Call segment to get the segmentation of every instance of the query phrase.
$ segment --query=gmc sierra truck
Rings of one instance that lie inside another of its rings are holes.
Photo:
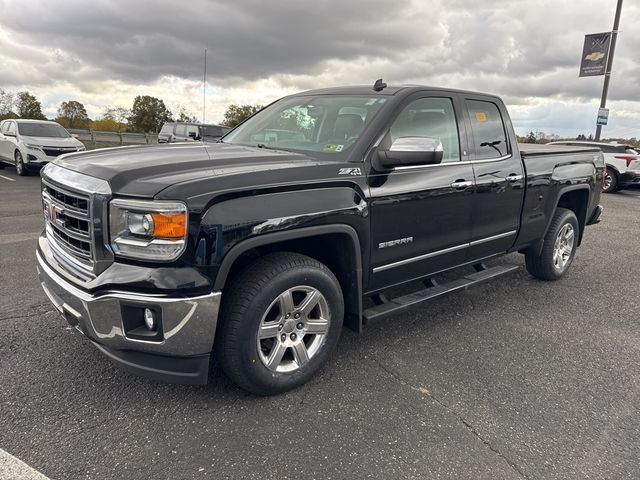
[[[123,369],[160,380],[196,384],[207,383],[212,355],[236,385],[260,395],[277,394],[301,385],[316,373],[336,346],[343,324],[359,332],[368,322],[507,273],[516,267],[500,265],[489,268],[482,261],[512,252],[524,254],[528,272],[543,281],[564,277],[584,236],[586,225],[597,223],[602,209],[598,204],[606,168],[599,148],[519,146],[507,110],[498,96],[417,86],[390,87],[379,81],[372,87],[351,87],[316,90],[285,97],[262,109],[216,143],[126,147],[65,155],[47,165],[42,174],[42,201],[46,226],[37,245],[38,269],[43,289],[62,315],[103,353]],[[449,283],[436,283],[434,274],[466,266],[457,279]],[[409,292],[394,298],[387,291],[403,283]]]

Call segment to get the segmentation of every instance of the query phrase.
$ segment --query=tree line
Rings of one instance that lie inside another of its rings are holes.
[[[84,105],[75,99],[62,102],[57,111],[57,115],[52,119],[66,128],[124,132],[149,133],[157,133],[165,122],[182,122],[199,123],[196,117],[183,106],[175,116],[166,106],[162,99],[146,95],[136,96],[131,107],[115,106],[106,107],[101,115],[95,119],[90,119]],[[48,120],[42,111],[41,102],[27,90],[13,94],[0,89],[0,120],[13,118]],[[232,104],[227,108],[222,125],[234,127],[262,108],[256,105],[240,105]]]

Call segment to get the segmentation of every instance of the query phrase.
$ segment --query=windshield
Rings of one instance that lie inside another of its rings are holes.
[[[222,137],[225,133],[229,131],[229,129],[218,126],[210,126],[206,125],[204,126],[200,126],[200,130],[201,136],[216,137]]]
[[[297,96],[280,100],[261,111],[223,138],[225,143],[248,145],[288,150],[319,152],[335,155],[347,151],[358,139],[362,132],[385,102],[386,98],[376,97],[333,95]]]
[[[71,135],[61,126],[56,124],[42,123],[18,123],[18,130],[20,135],[27,136],[39,137],[62,138],[67,138]]]

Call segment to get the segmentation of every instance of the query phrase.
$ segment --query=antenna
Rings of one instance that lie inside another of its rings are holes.
[[[204,52],[204,65],[203,86],[203,118],[202,123],[204,124],[206,123],[205,119],[206,115],[206,79],[207,57],[207,49],[205,49]]]
[[[387,87],[387,84],[383,82],[382,78],[375,80],[375,82],[373,88],[374,91],[379,92],[383,90],[383,89]]]

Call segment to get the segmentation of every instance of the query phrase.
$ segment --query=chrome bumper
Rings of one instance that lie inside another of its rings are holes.
[[[201,377],[206,373],[199,371],[199,381],[190,381],[178,378],[182,373],[165,372],[168,356],[177,362],[182,358],[186,360],[196,357],[206,358],[206,367],[213,347],[221,294],[217,292],[195,297],[169,297],[165,295],[145,295],[116,291],[93,295],[79,289],[58,275],[43,259],[37,250],[38,272],[43,290],[57,309],[69,323],[95,343],[101,351],[126,368],[140,374],[164,380],[186,383],[205,383]],[[161,334],[157,340],[145,340],[128,337],[124,326],[123,317],[131,307],[150,308],[160,313],[161,323]],[[153,357],[161,357],[162,369],[154,368]],[[138,362],[126,357],[129,351],[132,358],[143,359]],[[158,374],[146,375],[150,370]],[[199,369],[206,368],[199,364]]]

